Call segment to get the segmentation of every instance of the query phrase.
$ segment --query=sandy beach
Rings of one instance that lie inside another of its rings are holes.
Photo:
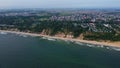
[[[104,42],[90,41],[86,40],[74,39],[67,38],[57,37],[45,35],[38,34],[32,33],[20,32],[14,31],[0,30],[0,32],[4,32],[11,33],[20,34],[34,36],[38,36],[50,38],[56,39],[65,40],[72,41],[85,43],[92,44],[97,45],[95,44],[99,45],[103,45],[116,47],[120,47],[120,41],[118,42]]]

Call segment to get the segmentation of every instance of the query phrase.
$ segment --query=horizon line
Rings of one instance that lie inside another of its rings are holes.
[[[66,7],[68,8],[0,8],[0,10],[3,9],[3,10],[6,9],[6,10],[9,9],[7,10],[12,9],[120,9],[120,8],[113,7],[107,8],[109,7],[105,7],[99,8],[101,7],[95,7],[97,8],[94,7],[90,8],[92,7],[88,7],[76,8],[72,8]]]

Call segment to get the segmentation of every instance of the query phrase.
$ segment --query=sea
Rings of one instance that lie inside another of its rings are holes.
[[[0,68],[120,68],[120,48],[96,45],[89,44],[78,42],[70,41],[66,41],[55,39],[44,37],[36,37],[24,35],[19,34],[7,33],[1,32],[0,35]]]

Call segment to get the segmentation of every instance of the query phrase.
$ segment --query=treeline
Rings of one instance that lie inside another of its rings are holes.
[[[79,37],[82,33],[83,35],[83,39],[90,40],[105,40],[116,41],[120,41],[120,34],[118,33],[114,30],[111,31],[113,32],[94,32],[89,30],[89,27],[85,28],[81,27],[81,22],[79,21],[54,21],[46,20],[42,21],[41,18],[48,18],[46,17],[42,16],[44,17],[30,16],[26,17],[22,16],[13,16],[9,17],[9,16],[7,17],[0,17],[0,24],[13,25],[15,26],[13,27],[7,27],[9,26],[5,27],[6,26],[0,27],[0,29],[17,29],[21,31],[26,31],[27,33],[27,31],[36,33],[40,33],[44,32],[46,35],[50,35],[53,36],[57,34],[58,33],[63,33],[65,38],[66,37],[68,36],[66,35],[71,35],[74,37],[72,38],[76,38]],[[98,26],[97,28],[101,28],[102,30],[102,28]]]
[[[100,32],[102,33],[98,32],[86,32],[88,33],[84,34],[84,39],[87,40],[98,40],[98,41],[100,40],[109,41],[107,40],[112,41],[120,41],[120,34],[115,33],[117,32],[106,33]]]

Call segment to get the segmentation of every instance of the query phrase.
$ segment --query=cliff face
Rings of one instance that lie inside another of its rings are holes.
[[[59,37],[66,38],[74,38],[73,33],[72,32],[66,33],[62,32],[58,32],[54,34],[52,33],[53,31],[49,29],[45,29],[40,33],[43,35],[47,35]]]
[[[87,31],[83,33],[80,33],[79,36],[75,37],[73,32],[66,32],[68,31],[64,32],[60,32],[60,31],[56,33],[54,33],[54,31],[50,29],[45,29],[39,34],[52,36],[64,38],[68,38],[72,39],[73,38],[83,40],[92,40],[105,41],[120,41],[120,34],[116,33],[118,34],[114,33],[112,33],[106,32],[108,33],[102,32],[95,32]]]

